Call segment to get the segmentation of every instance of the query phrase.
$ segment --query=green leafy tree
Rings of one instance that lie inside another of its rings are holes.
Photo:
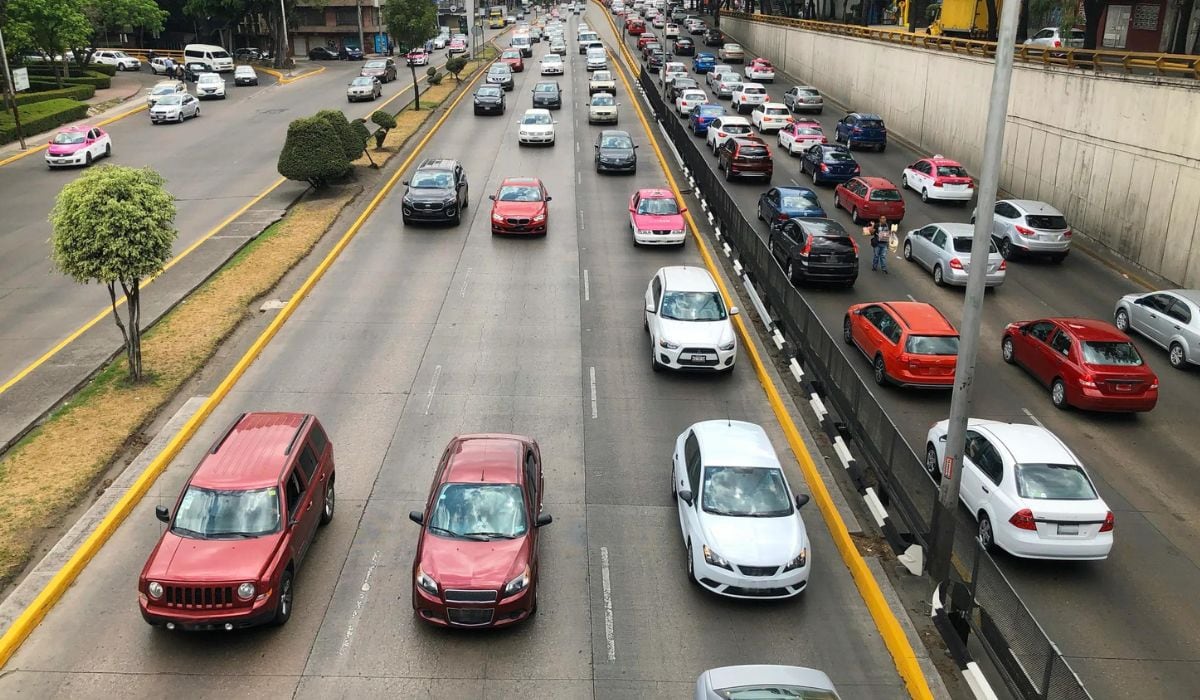
[[[169,13],[159,8],[156,0],[82,0],[82,11],[89,21],[92,28],[92,47],[110,46],[110,33],[123,31],[127,27],[138,31],[161,32]],[[75,47],[76,58],[84,64],[90,59],[91,51],[84,52],[81,47]]]
[[[467,59],[461,56],[457,56],[447,60],[445,67],[446,71],[454,76],[456,82],[460,82],[460,75],[467,65]]]
[[[377,150],[382,149],[385,141],[387,132],[397,127],[397,123],[394,116],[389,112],[382,110],[377,110],[370,115],[370,120],[379,127],[374,134],[377,146]]]
[[[341,146],[348,162],[352,162],[361,156],[365,148],[366,138],[360,140],[353,126],[348,120],[345,114],[338,110],[321,110],[314,116],[327,122],[333,129],[337,136],[337,141]]]
[[[316,189],[327,187],[332,180],[345,176],[351,169],[350,161],[335,129],[326,119],[315,116],[291,121],[286,139],[277,164],[277,170],[284,178],[307,182]]]
[[[60,191],[50,217],[53,228],[51,240],[53,261],[61,272],[81,283],[99,282],[106,285],[115,322],[123,336],[130,380],[135,381],[142,379],[140,285],[143,280],[160,272],[171,253],[177,232],[173,224],[176,212],[175,199],[164,187],[164,179],[153,170],[110,165],[91,168]],[[123,321],[117,307],[116,289],[119,284],[125,299],[127,319]]]
[[[427,0],[389,0],[381,9],[383,22],[389,33],[396,41],[397,47],[412,48],[421,45],[437,32],[437,5]],[[414,91],[413,108],[420,110],[420,95],[416,67],[410,65]]]
[[[14,48],[29,48],[37,50],[53,58],[64,55],[69,48],[85,45],[91,34],[91,25],[83,12],[81,0],[9,0],[8,12],[11,31],[10,35],[17,39]],[[55,62],[55,74],[58,86],[62,87],[62,77]],[[64,68],[67,62],[63,59]]]

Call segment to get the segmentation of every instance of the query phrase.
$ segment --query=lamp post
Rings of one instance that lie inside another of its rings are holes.
[[[363,24],[362,19],[362,5],[361,0],[356,0],[357,26],[360,52],[362,51],[365,58],[366,48],[364,38]]]

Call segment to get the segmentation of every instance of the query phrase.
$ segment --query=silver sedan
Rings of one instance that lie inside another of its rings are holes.
[[[716,84],[713,90],[717,98],[722,99],[731,99],[733,92],[740,89],[743,83],[740,77],[732,73],[726,73],[716,80]]]
[[[931,271],[935,283],[939,286],[947,285],[966,286],[972,257],[973,225],[957,223],[937,223],[909,232],[904,242],[903,255],[906,260],[916,262]],[[1006,276],[1006,264],[994,242],[990,240],[987,261],[986,287],[996,287],[1003,283]]]
[[[1114,314],[1114,321],[1117,328],[1126,334],[1135,331],[1168,351],[1168,359],[1173,368],[1182,369],[1188,364],[1200,364],[1200,290],[1173,289],[1156,292],[1125,295],[1117,303]]]
[[[718,700],[744,697],[738,691],[747,690],[745,697],[798,698],[809,698],[827,700],[836,700],[840,697],[828,675],[817,669],[794,666],[772,665],[744,665],[710,669],[701,674],[697,680],[694,700]]]

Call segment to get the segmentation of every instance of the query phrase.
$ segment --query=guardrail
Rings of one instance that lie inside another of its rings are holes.
[[[1056,48],[1021,45],[1016,46],[1014,60],[1022,63],[1059,66],[1074,69],[1131,74],[1147,72],[1162,76],[1200,79],[1200,57],[1187,55],[1121,51],[1105,49]],[[723,12],[723,17],[751,22],[884,42],[963,55],[994,59],[997,46],[995,42],[909,32],[902,29],[890,29],[812,20],[806,20],[755,13]]]

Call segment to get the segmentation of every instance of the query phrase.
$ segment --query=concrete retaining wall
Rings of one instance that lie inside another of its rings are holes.
[[[1140,266],[1185,287],[1200,287],[1200,92],[1195,81],[1100,75],[1016,64],[1010,101],[1001,186],[1007,196],[1044,200],[1061,209],[1078,232]],[[988,97],[993,69],[992,61],[726,18],[721,27],[754,53],[769,57],[779,66],[851,109],[882,114],[890,131],[928,153],[941,153],[960,161],[974,174],[980,171]]]

